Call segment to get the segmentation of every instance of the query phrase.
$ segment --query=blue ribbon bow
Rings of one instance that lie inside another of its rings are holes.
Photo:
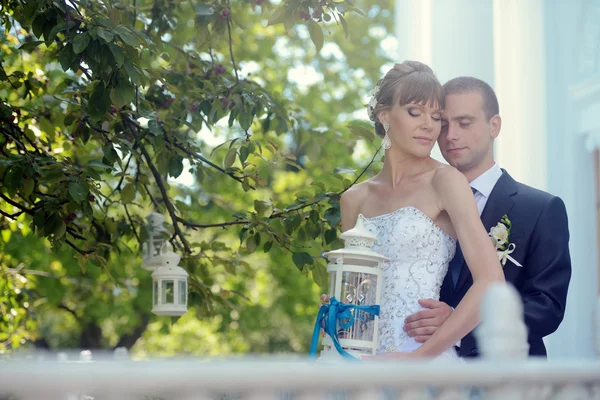
[[[380,309],[380,305],[360,306],[351,304],[341,303],[334,297],[332,297],[329,304],[322,305],[319,311],[314,328],[309,355],[315,358],[317,349],[321,326],[332,340],[335,347],[340,355],[347,359],[358,360],[343,349],[339,341],[337,327],[339,321],[339,328],[346,329],[352,326],[355,318],[351,310],[356,310],[363,311],[363,316],[367,313],[373,316],[379,316]]]

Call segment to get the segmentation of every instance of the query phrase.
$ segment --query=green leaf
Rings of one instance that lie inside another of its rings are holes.
[[[273,243],[273,241],[269,241],[264,243],[263,250],[264,253],[268,253],[272,247]]]
[[[60,220],[58,223],[58,225],[54,233],[54,239],[57,240],[59,239],[65,234],[66,230],[66,225],[64,221]]]
[[[95,159],[93,159],[88,162],[88,167],[105,171],[106,170],[112,169],[112,167],[103,163],[99,160]]]
[[[139,70],[127,59],[124,60],[123,66],[131,80],[131,82],[135,85],[141,85],[142,83],[140,76]]]
[[[301,272],[305,265],[309,265],[313,263],[313,258],[309,253],[303,252],[293,253],[292,260],[297,267]]]
[[[312,275],[314,280],[317,285],[323,289],[327,289],[329,284],[329,275],[327,271],[327,267],[320,262],[317,262],[314,269],[312,271]]]
[[[95,87],[90,97],[90,101],[88,104],[88,108],[92,116],[95,120],[99,120],[109,109],[111,104],[110,101],[110,92],[105,89],[104,83],[100,81]]]
[[[59,32],[64,31],[66,28],[66,23],[63,22],[56,25],[48,32],[48,34],[44,33],[44,37],[46,45],[49,46]],[[45,24],[46,27],[50,26],[50,24]]]
[[[285,5],[275,10],[275,11],[271,16],[268,21],[268,26],[279,24],[284,22],[287,11],[287,7]]]
[[[113,43],[109,43],[109,49],[110,49],[115,59],[115,61],[118,67],[119,67],[123,66],[125,59],[125,55],[123,49],[119,46]]]
[[[23,192],[25,196],[26,197],[30,196],[33,191],[35,182],[34,181],[33,179],[29,178],[27,179],[25,179],[23,183]]]
[[[34,20],[32,24],[32,30],[34,34],[37,38],[41,38],[42,37],[44,25],[48,22],[46,18],[43,14],[39,14]]]
[[[72,45],[70,43],[66,45],[60,51],[58,58],[59,61],[63,70],[63,71],[67,71],[70,67],[77,56],[73,53],[72,49]]]
[[[340,212],[338,208],[331,207],[325,211],[324,216],[327,221],[332,227],[336,227],[339,223],[341,220]]]
[[[194,10],[197,15],[202,16],[210,16],[214,14],[215,10],[214,8],[206,4],[200,3],[198,3],[194,5]]]
[[[107,30],[102,28],[98,28],[100,29],[97,29],[97,35],[101,38],[106,42],[109,43],[113,41],[114,37],[114,36],[113,32]]]
[[[334,241],[337,237],[337,230],[334,228],[327,230],[324,235],[326,245],[327,244],[329,244]]]
[[[122,40],[125,43],[130,46],[135,47],[139,46],[141,44],[137,37],[135,36],[131,30],[126,27],[121,25],[116,28],[115,31],[119,36]]]
[[[90,42],[91,38],[89,34],[90,33],[85,32],[84,33],[78,34],[73,41],[72,46],[73,44],[73,51],[75,54],[79,54],[83,52],[88,46]]]
[[[68,191],[73,200],[79,203],[83,202],[86,198],[88,194],[89,190],[87,184],[79,182],[71,182],[68,187]]]
[[[30,51],[34,49],[44,42],[39,40],[37,41],[26,42],[19,47],[17,48],[20,50],[26,51]]]
[[[245,130],[248,130],[252,124],[253,118],[251,111],[247,110],[245,110],[240,114],[239,119],[240,126]]]
[[[103,151],[104,157],[111,167],[115,162],[120,161],[119,157],[117,153],[113,147],[112,144],[107,144],[104,148],[103,146]]]
[[[348,25],[344,17],[340,14],[338,14],[338,16],[342,25],[346,39],[348,39],[349,33]]]
[[[123,203],[124,204],[128,204],[134,201],[136,195],[136,191],[135,187],[133,183],[130,183],[126,185],[121,189],[121,199]]]
[[[260,233],[256,233],[248,238],[246,242],[246,246],[247,250],[249,253],[253,253],[260,244],[261,238]]]
[[[227,153],[224,159],[224,167],[225,169],[230,168],[233,164],[235,162],[237,153],[237,149],[233,148],[231,148]]]
[[[117,87],[113,87],[110,94],[111,101],[116,108],[119,109],[124,106],[130,104],[133,100],[135,96],[135,89],[129,82],[123,81]]]
[[[246,146],[242,146],[239,150],[239,157],[241,162],[244,163],[247,159],[249,154],[249,150]]]
[[[373,127],[369,124],[365,123],[359,125],[356,121],[351,124],[347,125],[347,127],[351,132],[351,133],[355,135],[363,138],[370,142],[374,141],[375,135]]]
[[[322,49],[324,42],[324,38],[322,29],[319,24],[311,20],[308,26],[310,37],[313,43],[314,43],[316,47],[317,53]]]
[[[168,170],[170,176],[174,178],[176,178],[180,176],[183,170],[183,158],[177,155],[175,155],[169,159],[169,163]]]

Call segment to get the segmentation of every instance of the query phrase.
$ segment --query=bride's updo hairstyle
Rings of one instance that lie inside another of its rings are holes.
[[[400,64],[395,64],[393,68],[377,83],[373,97],[369,103],[368,108],[369,117],[375,124],[376,134],[380,137],[385,137],[385,131],[382,124],[378,119],[376,115],[380,112],[391,108],[395,102],[401,106],[413,103],[424,105],[428,105],[442,109],[444,106],[444,94],[442,86],[429,66],[420,62],[408,60]]]

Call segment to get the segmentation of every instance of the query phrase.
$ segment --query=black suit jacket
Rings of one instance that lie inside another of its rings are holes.
[[[528,329],[529,355],[546,356],[546,350],[542,338],[556,331],[563,318],[566,304],[567,292],[571,274],[571,263],[568,245],[569,237],[567,214],[563,201],[557,197],[515,181],[505,170],[491,192],[481,216],[483,224],[488,232],[506,214],[512,223],[509,241],[517,246],[511,256],[524,267],[520,267],[508,260],[503,268],[507,282],[512,283],[521,295],[524,308],[524,320]],[[447,274],[441,289],[440,299],[455,308],[472,284],[472,277],[460,251],[455,257],[451,263],[460,263],[462,267],[455,289],[453,287],[450,270]],[[477,357],[478,352],[476,339],[472,331],[462,339],[459,355],[463,357]]]

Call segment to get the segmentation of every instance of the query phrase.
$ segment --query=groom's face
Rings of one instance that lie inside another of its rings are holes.
[[[493,136],[491,124],[486,118],[483,105],[483,98],[479,92],[465,92],[467,93],[452,94],[445,97],[445,107],[442,118],[442,126],[438,141],[439,146],[443,156],[447,162],[465,174],[480,168],[485,164],[493,163]]]

